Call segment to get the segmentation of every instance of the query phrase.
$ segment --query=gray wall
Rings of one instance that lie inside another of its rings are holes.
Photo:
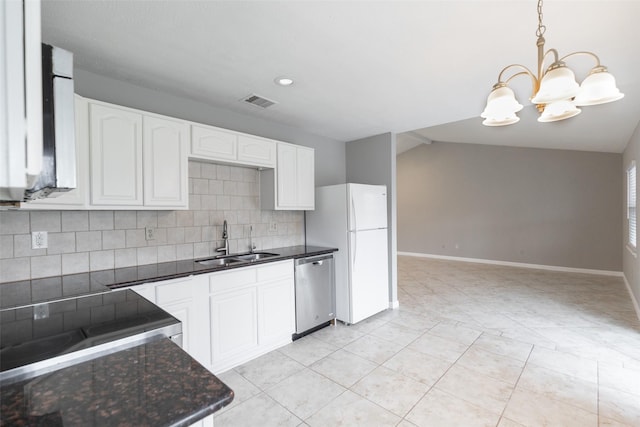
[[[388,202],[387,206],[389,227],[388,232],[389,258],[389,295],[391,303],[397,304],[397,221],[396,214],[397,210],[396,185],[396,141],[395,134],[388,133],[346,143],[346,160],[347,170],[346,174],[347,182],[368,184],[387,185]]]
[[[310,147],[315,149],[315,161],[316,185],[329,185],[345,183],[345,143],[305,132],[293,127],[215,107],[196,101],[135,85],[76,68],[74,78],[76,93],[86,97],[142,110],[206,124]],[[268,118],[268,111],[264,111],[264,116]]]
[[[635,256],[626,248],[626,244],[628,232],[628,223],[626,219],[626,170],[632,161],[635,160],[637,167],[640,167],[640,121],[634,132],[630,141],[623,154],[622,170],[622,174],[624,181],[623,216],[624,231],[623,236],[623,271],[627,281],[629,284],[634,295],[636,302],[640,304],[640,258],[637,252]],[[637,182],[635,188],[640,188]]]
[[[398,156],[398,251],[566,267],[614,271],[622,271],[622,220],[619,208],[622,202],[622,156],[618,154],[506,147],[469,144],[435,143],[417,147]]]

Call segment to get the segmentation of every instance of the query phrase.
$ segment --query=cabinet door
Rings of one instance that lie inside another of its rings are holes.
[[[259,344],[262,345],[274,343],[280,341],[290,341],[292,335],[295,331],[295,311],[294,288],[293,279],[283,279],[283,280],[267,284],[260,285],[258,288],[258,306]]]
[[[263,139],[242,135],[238,136],[238,145],[237,160],[241,163],[248,165],[262,166],[267,167],[275,167],[276,163],[276,153],[275,142]]]
[[[297,188],[297,204],[299,208],[313,210],[315,206],[315,185],[314,162],[314,149],[298,147],[296,160],[297,160],[296,170],[297,180],[296,178]]]
[[[91,202],[96,205],[133,206],[139,206],[143,204],[142,163],[142,115],[126,110],[104,105],[90,103],[90,148],[91,170]]]
[[[191,154],[196,157],[214,160],[236,160],[237,156],[237,134],[231,132],[227,132],[216,128],[192,125],[191,130]]]
[[[144,206],[179,207],[187,208],[188,204],[188,126],[181,122],[168,119],[149,116],[144,116],[143,122],[144,184]]]
[[[254,349],[258,346],[257,331],[257,313],[256,288],[252,287],[234,291],[211,295],[210,299],[212,364],[215,370],[216,365],[243,352]]]
[[[295,208],[297,205],[297,165],[297,149],[294,145],[279,143],[277,147],[277,208]]]

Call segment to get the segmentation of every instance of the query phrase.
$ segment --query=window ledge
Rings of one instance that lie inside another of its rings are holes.
[[[637,248],[633,247],[632,246],[627,244],[626,247],[629,252],[630,252],[633,257],[637,259],[638,255],[637,252]]]

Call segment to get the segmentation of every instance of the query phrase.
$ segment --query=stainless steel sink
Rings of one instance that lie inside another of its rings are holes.
[[[225,266],[236,263],[241,262],[243,261],[241,260],[229,257],[224,257],[226,258],[215,258],[196,261],[198,263],[205,266]]]
[[[205,266],[209,266],[213,267],[220,266],[220,267],[238,263],[254,261],[272,257],[278,256],[279,254],[265,252],[254,252],[256,253],[251,253],[225,256],[201,260],[195,261],[198,263]]]
[[[235,255],[231,258],[236,259],[244,261],[252,261],[259,260],[276,256],[280,255],[279,254],[264,252],[257,252],[253,253],[239,255]]]

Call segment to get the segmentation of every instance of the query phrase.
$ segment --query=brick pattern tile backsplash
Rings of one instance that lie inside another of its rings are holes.
[[[229,243],[231,252],[249,251],[249,227],[253,227],[253,244],[260,249],[304,244],[303,212],[293,211],[265,211],[260,209],[259,196],[259,172],[254,169],[189,161],[189,211],[0,211],[0,283],[21,280],[195,258],[216,255],[215,249],[222,245],[222,225],[225,219],[228,223]],[[31,235],[32,231],[48,231],[48,249],[31,249]],[[154,228],[154,240],[146,240],[146,227]],[[274,223],[276,230],[271,232]]]

